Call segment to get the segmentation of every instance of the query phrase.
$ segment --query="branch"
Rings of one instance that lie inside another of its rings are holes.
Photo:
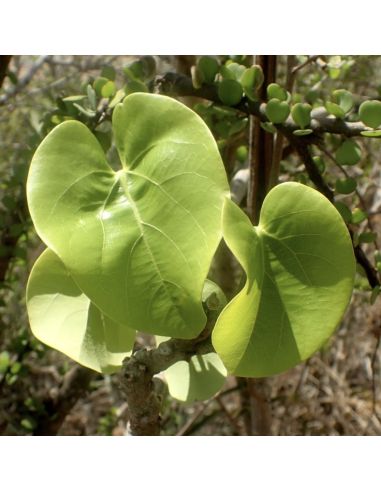
[[[326,183],[316,167],[307,145],[303,146],[300,141],[292,136],[289,136],[290,143],[294,145],[305,166],[308,176],[315,185],[318,190],[322,193],[333,203],[334,201],[334,196],[333,192]],[[375,269],[360,246],[361,245],[353,246],[356,260],[363,268],[366,274],[369,284],[372,289],[377,286],[381,286],[376,269]],[[353,244],[353,233],[349,226],[348,228]]]
[[[83,396],[86,392],[92,379],[96,376],[96,373],[88,368],[76,365],[65,375],[61,386],[56,395],[51,399],[44,402],[44,404],[48,417],[40,421],[34,432],[35,435],[57,435],[58,432],[66,417],[77,402],[79,398]]]
[[[222,105],[217,93],[217,88],[213,85],[205,85],[197,89],[193,87],[191,79],[184,75],[170,72],[162,76],[156,78],[155,85],[156,92],[164,95],[185,97],[192,96],[205,99]],[[361,136],[361,131],[371,130],[360,122],[349,122],[336,118],[328,113],[324,107],[313,109],[312,114],[311,128],[316,136],[325,133],[331,133],[344,135],[348,137]],[[267,123],[268,119],[265,113],[265,105],[258,102],[249,101],[245,96],[234,108],[248,115],[254,115],[262,121]],[[290,116],[283,124],[275,125],[279,131],[288,133],[289,134],[299,128],[294,122]],[[307,137],[297,137],[305,141]]]
[[[45,55],[39,57],[36,62],[32,65],[28,72],[22,77],[16,85],[11,87],[7,92],[0,96],[0,106],[6,104],[10,98],[18,93],[26,86],[27,86],[34,76],[36,72],[40,69],[42,65],[48,61],[52,57],[49,55]]]
[[[11,55],[0,55],[0,89],[1,89],[3,82],[7,74],[8,67],[11,59]]]
[[[121,388],[127,401],[130,415],[130,431],[132,435],[142,435],[151,436],[160,434],[160,415],[161,403],[156,391],[154,375],[163,371],[180,360],[189,361],[192,356],[214,352],[210,338],[212,327],[212,320],[208,320],[206,327],[196,339],[190,340],[171,339],[160,344],[158,348],[149,350],[145,349],[138,350],[130,357],[125,359],[121,376]]]

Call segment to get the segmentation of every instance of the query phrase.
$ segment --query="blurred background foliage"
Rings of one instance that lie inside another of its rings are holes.
[[[218,85],[219,103],[188,96],[178,98],[193,108],[206,122],[215,136],[229,177],[247,168],[249,117],[235,108],[243,96],[243,89],[238,81],[244,70],[253,64],[253,56],[233,55],[216,56],[211,64],[197,56],[58,56],[2,56],[4,75],[0,92],[0,434],[5,435],[97,435],[125,435],[128,422],[128,408],[121,395],[117,375],[102,376],[80,367],[61,354],[42,345],[31,335],[25,309],[25,285],[31,267],[43,248],[32,227],[25,199],[25,182],[32,155],[44,136],[60,122],[70,119],[82,121],[97,137],[113,166],[118,166],[118,158],[112,141],[110,120],[114,106],[131,92],[155,92],[167,73],[188,76],[196,90],[204,85]],[[269,379],[265,393],[270,433],[276,435],[377,435],[381,433],[379,413],[381,310],[377,287],[371,286],[363,270],[359,266],[355,292],[345,319],[328,345],[310,360],[285,374]],[[313,149],[314,160],[326,182],[334,189],[339,211],[352,228],[355,244],[361,244],[370,262],[380,271],[381,263],[377,233],[380,229],[381,198],[380,185],[380,138],[354,138],[359,158],[354,165],[340,165],[338,152],[345,139],[341,135],[325,134]],[[352,94],[353,106],[346,119],[357,122],[359,105],[367,99],[378,100],[381,96],[381,56],[299,56],[295,58],[299,67],[288,104],[307,103],[313,108],[322,107],[335,112],[333,90],[344,89]],[[171,399],[164,390],[163,427],[166,434],[240,435],[250,433],[250,419],[258,409],[252,408],[244,381],[229,377],[222,390],[210,400],[186,405]],[[230,299],[237,287],[240,270],[222,244],[216,254],[211,273]],[[281,158],[280,180],[295,180],[312,185],[301,161],[286,145]],[[287,56],[278,56],[277,83],[286,86]],[[229,89],[226,93],[221,89],[222,81]]]

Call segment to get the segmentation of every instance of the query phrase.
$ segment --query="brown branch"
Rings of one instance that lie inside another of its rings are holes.
[[[57,434],[65,419],[80,397],[84,396],[88,388],[90,381],[95,377],[96,373],[88,368],[76,365],[66,374],[59,390],[55,397],[44,402],[44,406],[48,414],[48,418],[40,420],[33,434],[44,436],[53,435]]]
[[[250,121],[249,163],[250,176],[247,203],[249,215],[255,225],[258,223],[261,209],[263,201],[269,189],[269,185],[273,160],[274,138],[272,134],[267,132],[261,127],[259,119],[251,116]],[[266,97],[266,86],[274,82],[276,77],[276,56],[268,56],[260,55],[256,57],[256,62],[262,69],[264,76],[264,81],[259,94],[260,101],[264,101]]]
[[[26,74],[19,80],[17,84],[13,86],[6,92],[0,96],[0,106],[6,104],[10,98],[14,96],[18,93],[29,84],[29,83],[33,78],[36,73],[42,66],[45,63],[51,59],[51,55],[45,55],[39,57]]]
[[[160,434],[160,417],[161,403],[155,390],[155,381],[154,375],[163,371],[175,363],[182,360],[189,361],[193,355],[202,355],[207,353],[214,352],[210,338],[212,327],[212,320],[209,320],[204,330],[196,339],[190,340],[171,339],[160,344],[158,348],[149,350],[145,349],[139,350],[124,361],[121,377],[121,388],[128,404],[130,419],[130,431],[132,435],[147,435],[151,436]]]
[[[191,79],[185,75],[169,72],[162,76],[156,78],[155,85],[156,92],[166,95],[183,97],[188,96],[192,96],[205,99],[220,104],[222,104],[218,97],[216,85],[204,85],[200,88],[196,89],[193,87]],[[312,120],[310,126],[316,136],[326,133],[340,134],[349,137],[361,136],[362,131],[371,129],[359,122],[349,122],[336,118],[328,113],[324,107],[316,108],[311,112]],[[253,102],[244,97],[234,108],[248,115],[253,115],[264,122],[268,121],[265,112],[265,106],[259,102]],[[290,116],[282,125],[276,125],[278,130],[291,134],[295,130],[300,128],[294,122]],[[307,137],[303,136],[298,139],[305,141]]]
[[[319,191],[323,194],[333,203],[334,201],[334,196],[333,192],[326,183],[316,167],[309,150],[308,146],[301,143],[299,139],[295,139],[292,134],[289,138],[290,143],[293,144],[297,152],[301,158],[304,164],[309,177]],[[360,245],[354,246],[354,253],[357,261],[363,268],[366,274],[370,286],[373,288],[380,285],[380,283],[376,269],[372,265]],[[349,226],[348,229],[353,242],[353,233]]]
[[[278,184],[280,169],[280,164],[283,154],[284,138],[285,140],[284,134],[277,132],[275,139],[274,151],[272,167],[269,188],[271,188],[277,184]],[[293,88],[294,80],[295,77],[294,72],[295,55],[287,55],[287,71],[286,86],[286,90],[291,93]]]
[[[11,60],[12,55],[0,55],[0,90],[2,86],[5,78],[7,74],[8,67]]]

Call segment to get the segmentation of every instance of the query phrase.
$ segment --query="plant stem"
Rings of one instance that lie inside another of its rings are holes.
[[[190,340],[171,339],[162,343],[155,349],[142,349],[137,351],[130,357],[125,359],[121,375],[121,388],[128,404],[130,419],[130,431],[132,435],[142,435],[149,436],[160,435],[160,417],[161,403],[155,388],[155,380],[154,375],[163,371],[175,363],[182,360],[189,361],[193,355],[202,355],[207,353],[214,352],[210,338],[210,334],[215,321],[214,316],[208,320],[205,329],[196,339]]]

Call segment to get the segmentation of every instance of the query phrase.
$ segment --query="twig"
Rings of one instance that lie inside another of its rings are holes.
[[[218,96],[216,87],[213,85],[204,85],[198,89],[193,87],[191,79],[185,75],[169,72],[164,75],[157,77],[155,81],[155,91],[165,95],[185,97],[190,96],[201,98],[214,102],[218,104],[222,104]],[[360,122],[348,122],[344,120],[336,118],[328,113],[324,107],[313,109],[311,116],[312,118],[310,127],[316,136],[326,133],[340,134],[348,137],[361,136],[361,132],[370,129]],[[250,101],[244,97],[234,108],[242,113],[255,116],[264,122],[268,121],[265,111],[265,107],[259,102]],[[299,128],[290,116],[283,124],[276,125],[277,129],[282,130],[289,134]],[[296,138],[305,142],[309,139],[304,136]]]
[[[53,57],[50,55],[43,55],[38,58],[36,62],[32,65],[28,72],[19,80],[17,84],[13,86],[6,92],[0,96],[0,106],[6,104],[10,98],[14,96],[21,91],[24,87],[28,85],[33,78],[37,71],[41,68],[43,64],[50,60]]]
[[[184,425],[180,428],[176,434],[176,436],[184,436],[204,411],[212,400],[209,400],[205,402],[201,402],[201,406],[200,407]]]
[[[1,89],[3,82],[7,74],[8,67],[11,60],[11,55],[0,55],[0,89]]]
[[[376,343],[374,351],[372,355],[371,361],[372,377],[372,415],[376,416],[376,417],[380,422],[380,418],[377,411],[376,384],[376,364],[377,354],[381,345],[381,328],[379,328],[376,337]]]
[[[230,413],[223,402],[221,396],[217,395],[215,398],[221,409],[226,416],[233,429],[236,431],[238,435],[243,435],[242,431],[238,424],[236,420]]]
[[[350,177],[348,173],[344,168],[344,167],[339,164],[332,154],[321,145],[317,145],[320,149],[340,170],[346,178]],[[356,195],[363,210],[366,210],[367,207],[361,194],[356,187],[355,191],[355,195]],[[367,217],[367,221],[369,229],[374,233],[374,228],[368,213]],[[373,244],[377,250],[378,248],[377,240],[374,240]]]
[[[321,55],[311,55],[313,56],[309,56],[306,61],[296,66],[292,69],[292,75],[294,75],[300,70],[304,68],[308,65],[317,60],[320,56]]]
[[[80,397],[84,395],[88,387],[91,380],[95,377],[96,373],[87,368],[76,365],[66,374],[57,395],[53,398],[43,403],[49,418],[39,420],[38,426],[33,433],[36,435],[56,435],[61,427],[64,420],[76,403]]]
[[[284,141],[284,136],[282,133],[278,132],[275,139],[274,151],[269,186],[270,189],[278,183],[280,168],[280,163],[282,158]],[[293,73],[293,68],[295,61],[295,55],[288,55],[287,58],[287,71],[286,90],[291,93],[293,88],[294,78]]]

